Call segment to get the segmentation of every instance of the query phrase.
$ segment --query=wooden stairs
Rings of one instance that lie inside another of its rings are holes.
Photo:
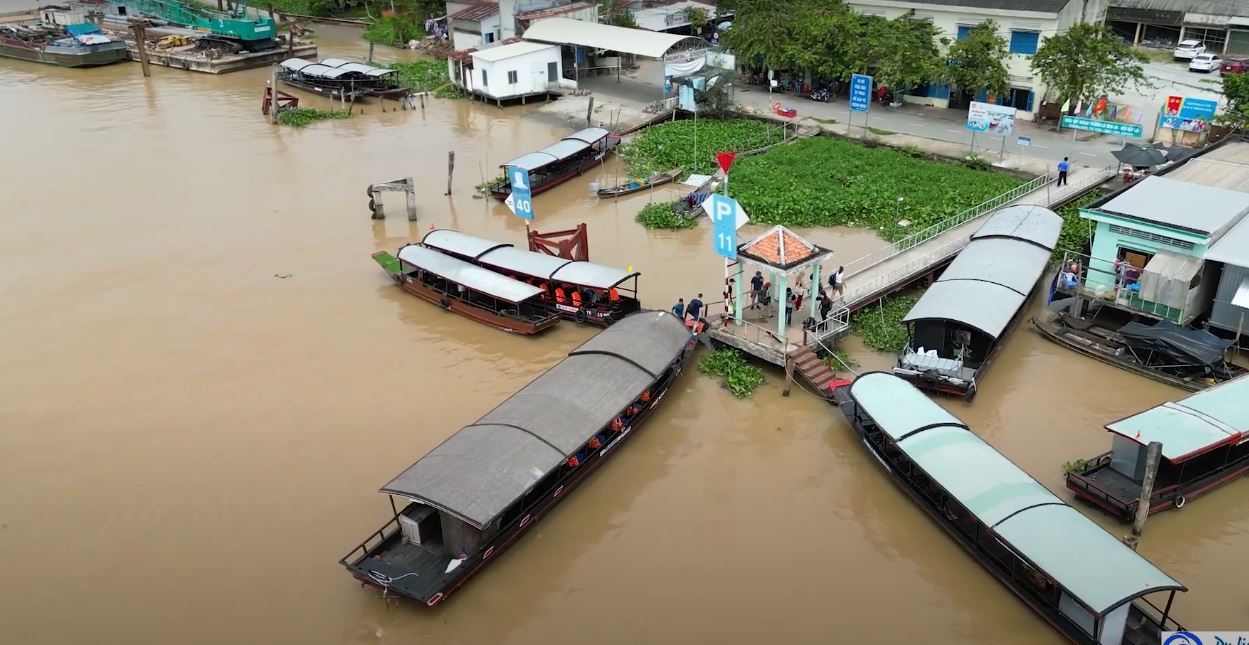
[[[839,378],[811,348],[803,346],[793,351],[790,356],[796,372],[808,383],[814,388],[814,392],[822,398],[832,401],[833,393],[832,389],[849,382]]]

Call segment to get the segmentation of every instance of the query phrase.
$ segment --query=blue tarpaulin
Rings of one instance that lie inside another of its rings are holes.
[[[100,32],[100,29],[97,25],[89,23],[79,23],[66,26],[67,31],[72,35],[76,36],[80,35],[91,34]]]

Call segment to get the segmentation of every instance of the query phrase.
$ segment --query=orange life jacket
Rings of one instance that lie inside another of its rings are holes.
[[[580,292],[577,290],[573,290],[571,297],[572,305],[575,307],[580,308],[582,304],[582,298]]]
[[[568,459],[568,465],[573,468],[577,468],[580,464],[579,459],[574,455]]]
[[[567,300],[563,288],[557,287],[555,290],[555,296],[557,304],[566,304]]]
[[[609,296],[609,300],[612,302],[619,302],[620,298],[618,291],[615,287],[611,287],[608,292]]]
[[[641,402],[645,403],[650,401],[651,397],[648,389],[642,393],[640,398]]]
[[[616,418],[610,423],[610,428],[615,431],[621,431],[623,428],[623,424],[620,418]]]
[[[593,449],[597,449],[601,447],[601,443],[597,437],[593,437],[589,442],[589,446]]]

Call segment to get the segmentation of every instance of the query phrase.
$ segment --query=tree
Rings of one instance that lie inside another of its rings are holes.
[[[710,19],[708,12],[704,8],[692,6],[685,10],[686,17],[694,33],[697,34],[701,32],[703,28],[707,25]]]
[[[1249,127],[1249,74],[1240,73],[1238,74],[1225,74],[1222,79],[1222,91],[1227,100],[1227,105],[1224,112],[1215,117],[1215,122],[1233,130],[1244,130]]]
[[[788,70],[822,73],[834,56],[832,49],[837,41],[835,35],[838,22],[849,12],[840,0],[792,0],[783,3],[772,0],[733,0],[734,13],[733,28],[723,34],[724,44],[742,61],[775,70]]]
[[[1031,68],[1050,89],[1060,103],[1070,99],[1073,112],[1077,102],[1093,100],[1101,96],[1121,93],[1130,85],[1148,85],[1142,65],[1149,60],[1145,55],[1136,51],[1105,26],[1097,24],[1080,23],[1072,26],[1066,33],[1047,37],[1033,57]]]
[[[1001,36],[996,22],[989,18],[970,29],[966,37],[951,44],[947,56],[948,66],[944,73],[947,81],[965,91],[987,90],[987,92],[1000,95],[1009,91],[1008,72],[1004,62],[1009,59],[1007,41]]]
[[[931,20],[917,18],[912,10],[894,19],[884,21],[873,34],[868,46],[869,50],[874,50],[876,84],[896,89],[901,93],[926,84],[939,77],[945,67],[936,43],[939,32]]]

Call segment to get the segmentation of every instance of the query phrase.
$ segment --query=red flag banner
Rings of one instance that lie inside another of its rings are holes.
[[[1179,114],[1182,103],[1182,97],[1178,96],[1168,96],[1166,104],[1166,114],[1170,116],[1175,116]]]
[[[736,152],[722,152],[716,154],[716,158],[719,165],[723,172],[727,175],[736,155]]]

